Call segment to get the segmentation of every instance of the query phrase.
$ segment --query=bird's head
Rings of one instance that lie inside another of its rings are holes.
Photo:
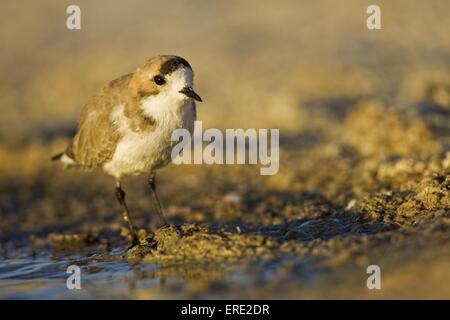
[[[136,70],[130,82],[130,88],[135,96],[141,99],[151,99],[157,101],[163,101],[175,103],[188,99],[192,99],[202,102],[201,98],[193,89],[193,71],[189,63],[181,57],[168,55],[152,57]]]

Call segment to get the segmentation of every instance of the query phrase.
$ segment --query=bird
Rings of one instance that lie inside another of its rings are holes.
[[[156,171],[171,162],[171,150],[176,142],[171,141],[171,134],[178,129],[186,129],[192,134],[197,116],[195,101],[203,102],[201,98],[193,89],[194,74],[191,65],[184,58],[173,55],[160,55],[148,59],[132,73],[121,76],[106,85],[85,104],[80,113],[77,131],[64,151],[53,156],[51,160],[61,162],[66,167],[76,167],[89,170],[98,168],[115,179],[115,196],[123,212],[123,218],[128,225],[131,237],[131,248],[140,243],[129,211],[122,185],[122,179],[126,176],[148,174],[148,185],[154,207],[163,225],[168,225],[164,212],[156,191]]]

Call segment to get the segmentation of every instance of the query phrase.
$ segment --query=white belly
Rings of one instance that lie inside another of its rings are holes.
[[[179,112],[169,113],[163,119],[159,119],[156,130],[148,132],[134,132],[130,130],[123,131],[123,137],[118,143],[112,159],[103,166],[104,171],[113,176],[119,179],[125,175],[137,175],[143,173],[148,173],[158,169],[170,163],[171,159],[171,153],[172,147],[178,142],[171,142],[171,136],[173,131],[180,128],[188,129],[192,134],[195,117],[195,111],[193,102],[188,100],[187,105],[179,109]]]

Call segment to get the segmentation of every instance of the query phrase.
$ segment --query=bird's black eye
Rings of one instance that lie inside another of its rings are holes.
[[[153,80],[154,80],[154,81],[157,85],[161,85],[165,84],[166,81],[165,80],[162,76],[158,75],[156,75]]]

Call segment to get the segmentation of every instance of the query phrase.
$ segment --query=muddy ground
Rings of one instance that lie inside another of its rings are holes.
[[[349,1],[345,8],[324,0],[313,3],[294,1],[275,7],[249,2],[238,10],[219,1],[208,6],[177,3],[178,10],[156,1],[150,13],[140,1],[103,8],[91,2],[81,2],[86,17],[83,32],[73,34],[59,28],[57,16],[66,9],[45,1],[36,8],[20,9],[5,4],[8,15],[1,23],[15,23],[17,28],[3,28],[2,39],[11,43],[0,57],[1,68],[11,77],[1,82],[0,157],[0,298],[121,298],[144,299],[200,298],[443,298],[450,299],[450,80],[448,18],[449,5],[441,2],[381,2],[386,23],[381,33],[367,33],[364,23],[365,6],[359,1]],[[100,172],[65,170],[48,159],[65,146],[75,126],[75,118],[85,100],[108,80],[130,71],[148,56],[173,51],[188,58],[196,71],[196,89],[206,101],[197,108],[205,128],[280,128],[280,171],[274,176],[259,176],[259,166],[197,165],[169,166],[158,173],[158,191],[171,225],[161,229],[146,188],[145,177],[132,177],[123,182],[132,216],[139,229],[141,245],[128,251],[128,232],[114,197],[114,181]],[[68,265],[81,265],[81,290],[67,290]],[[367,289],[367,266],[378,265],[381,270],[381,290]],[[166,37],[164,41],[151,25],[158,22]],[[221,17],[205,24],[204,15]],[[333,16],[326,8],[333,4]]]
[[[291,137],[301,145],[295,150],[282,147],[279,174],[271,177],[260,176],[257,166],[171,166],[161,172],[159,190],[172,226],[160,228],[145,187],[145,179],[131,179],[126,183],[132,213],[139,230],[142,245],[127,251],[128,233],[113,195],[113,181],[99,173],[84,173],[73,170],[66,171],[47,161],[49,155],[62,141],[53,145],[35,144],[15,155],[10,149],[1,151],[11,160],[1,182],[2,218],[0,223],[2,267],[1,297],[71,297],[78,296],[98,298],[118,297],[129,298],[250,298],[449,298],[450,234],[450,155],[447,148],[447,127],[442,137],[417,115],[405,115],[370,101],[360,103],[347,115],[331,137],[322,137],[314,144],[311,137]],[[79,294],[65,289],[65,268],[71,264],[82,265],[82,271],[88,275]],[[366,268],[373,264],[380,266],[382,273],[382,290],[371,291],[366,288]],[[442,106],[442,116],[450,117],[448,106]],[[110,283],[112,290],[103,290],[104,283]],[[36,168],[31,163],[46,164]]]

